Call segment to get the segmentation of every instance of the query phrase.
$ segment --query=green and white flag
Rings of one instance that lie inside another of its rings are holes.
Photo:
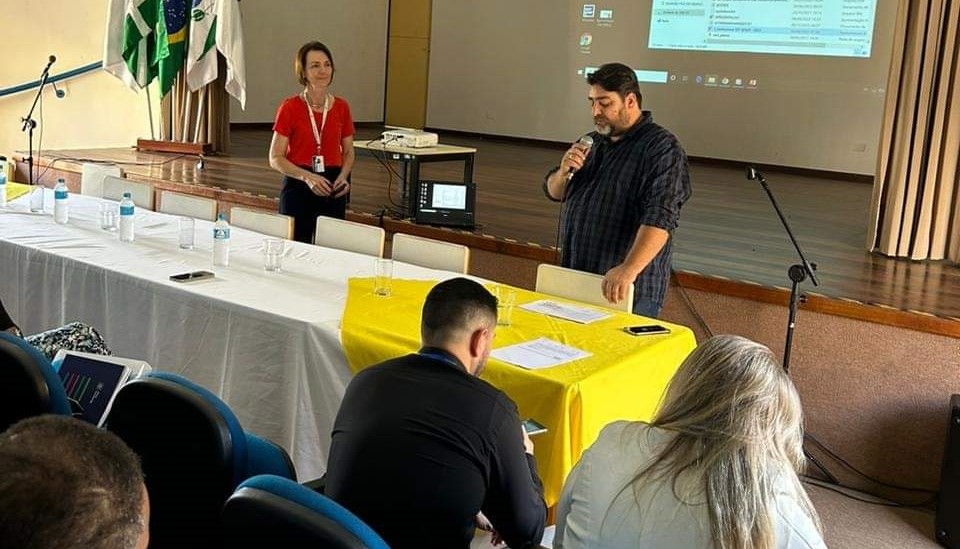
[[[189,45],[187,59],[187,83],[190,90],[195,91],[215,80],[218,74],[217,65],[216,32],[216,0],[193,0],[193,5],[191,11]]]
[[[187,86],[194,91],[216,79],[218,75],[216,55],[217,51],[225,57],[227,68],[225,90],[240,102],[242,108],[245,108],[246,86],[243,35],[239,0],[194,0],[191,15],[190,41],[187,59]]]
[[[139,90],[142,86],[137,81],[122,56],[124,27],[127,0],[109,0],[106,36],[104,43],[103,64],[103,69],[122,81],[133,90]]]
[[[156,54],[157,40],[154,30],[158,22],[158,15],[162,13],[162,2],[158,0],[125,0],[122,39],[120,54],[133,78],[140,87],[146,87],[157,75],[157,70],[153,61]]]

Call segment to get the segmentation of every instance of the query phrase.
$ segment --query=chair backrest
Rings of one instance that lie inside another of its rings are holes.
[[[549,264],[540,264],[537,269],[536,288],[537,292],[631,313],[634,299],[634,286],[629,286],[628,296],[618,304],[613,304],[607,301],[602,292],[602,284],[603,276]]]
[[[352,513],[329,498],[313,490],[290,480],[271,475],[260,475],[244,481],[225,504],[222,517],[226,546],[277,547],[320,547],[338,549],[389,549],[385,541],[367,525]]]
[[[239,207],[232,207],[230,213],[230,225],[251,230],[267,235],[280,238],[293,239],[294,221],[292,217],[283,214],[261,210],[256,210]]]
[[[403,262],[410,263],[430,268],[445,270],[466,274],[469,266],[469,247],[461,245],[402,233],[395,233],[392,242],[392,259]]]
[[[158,211],[174,215],[183,216],[212,221],[216,221],[218,204],[216,200],[204,197],[177,193],[172,191],[160,190],[159,203]]]
[[[119,166],[115,165],[92,163],[82,163],[80,194],[85,195],[99,197],[103,197],[103,181],[106,176],[112,176],[118,178],[122,178],[123,174],[122,170]]]
[[[385,237],[385,232],[383,228],[365,224],[318,215],[315,234],[315,245],[379,257],[383,257]]]
[[[143,208],[149,210],[154,210],[154,187],[150,184],[131,180],[110,175],[103,177],[103,190],[102,197],[107,199],[120,201],[124,192],[130,192],[132,200],[137,207]]]
[[[296,478],[289,458],[281,448],[244,432],[235,416],[221,399],[209,391],[177,375],[164,372],[154,372],[125,384],[116,396],[105,427],[119,436],[141,459],[151,503],[151,547],[206,547],[219,543],[220,530],[218,526],[222,506],[240,482],[257,474],[269,473]]]
[[[44,414],[71,415],[71,409],[61,381],[48,359],[37,349],[22,339],[5,332],[0,332],[0,432],[22,419]]]

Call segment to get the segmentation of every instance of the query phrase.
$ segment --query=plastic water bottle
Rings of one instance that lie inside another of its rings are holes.
[[[217,266],[223,266],[225,267],[229,265],[230,233],[230,227],[225,218],[224,214],[221,213],[218,218],[214,226],[213,233],[214,242],[213,249],[213,264]]]
[[[135,206],[133,201],[129,192],[125,192],[119,206],[119,237],[122,242],[134,242],[134,220]]]
[[[67,187],[63,178],[58,178],[57,183],[54,189],[54,196],[55,200],[54,205],[54,219],[57,224],[66,224],[68,221],[68,204],[69,192]]]
[[[5,207],[7,202],[6,193],[6,175],[5,170],[0,172],[0,208]],[[5,159],[0,155],[0,167],[5,168]]]

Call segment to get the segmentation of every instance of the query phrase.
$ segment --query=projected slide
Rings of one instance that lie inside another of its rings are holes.
[[[712,51],[870,58],[877,0],[790,0],[768,1],[746,0],[653,0],[648,48],[654,49]]]

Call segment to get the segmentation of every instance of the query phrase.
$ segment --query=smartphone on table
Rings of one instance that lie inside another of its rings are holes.
[[[191,272],[172,275],[169,277],[172,281],[184,283],[185,282],[192,282],[212,278],[215,276],[213,272],[207,271],[195,271]]]
[[[625,327],[623,331],[635,336],[647,335],[664,334],[670,333],[669,329],[661,325],[644,325],[640,326],[633,326]]]

